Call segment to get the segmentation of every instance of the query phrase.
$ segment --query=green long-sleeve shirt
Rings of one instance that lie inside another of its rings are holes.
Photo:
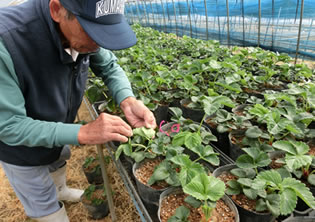
[[[0,38],[0,140],[5,143],[12,146],[23,145],[31,147],[38,146],[44,146],[50,148],[56,146],[62,146],[68,144],[78,145],[78,133],[81,126],[80,124],[69,124],[36,120],[27,116],[25,106],[25,101],[22,93],[19,87],[19,82],[14,69],[14,65],[10,55],[4,45]],[[96,75],[101,76],[118,104],[126,98],[130,96],[134,96],[129,82],[124,72],[121,68],[115,61],[117,60],[113,53],[104,49],[102,49],[94,56],[93,61],[90,65]]]

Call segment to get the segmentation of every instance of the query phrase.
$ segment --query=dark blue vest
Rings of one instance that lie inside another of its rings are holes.
[[[73,122],[83,97],[88,72],[89,62],[89,55],[80,55],[75,63],[70,56],[64,50],[55,24],[50,16],[49,7],[49,0],[28,0],[28,2],[18,6],[8,7],[0,9],[0,35],[13,61],[14,66],[25,101],[25,108],[28,116],[34,119],[38,120],[69,123]],[[58,159],[62,148],[58,147],[51,148],[41,147],[9,146],[0,141],[0,160],[12,164],[24,166],[30,166],[45,165],[53,162]]]

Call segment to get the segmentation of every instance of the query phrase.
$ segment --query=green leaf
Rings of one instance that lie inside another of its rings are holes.
[[[194,197],[199,200],[207,200],[216,201],[220,199],[224,194],[225,186],[223,181],[212,176],[208,176],[204,173],[197,175],[190,183],[186,184],[183,188],[184,192]]]
[[[256,173],[254,169],[248,168],[240,169],[242,168],[237,168],[230,170],[230,173],[238,177],[239,178],[249,178],[251,179],[255,177],[256,175]]]
[[[315,199],[307,186],[306,188],[306,185],[300,181],[293,178],[285,178],[282,183],[283,188],[289,188],[293,189],[296,193],[296,195],[300,198],[310,207],[314,209],[315,209]]]
[[[279,168],[275,170],[280,174],[282,179],[289,177],[291,177],[291,173],[289,172],[287,168],[283,167]]]
[[[133,134],[135,135],[139,135],[148,139],[150,139],[154,138],[155,134],[156,133],[154,129],[150,128],[142,127],[138,128],[133,129]]]
[[[254,200],[257,198],[257,191],[251,188],[243,188],[243,192],[249,199]]]
[[[200,145],[202,141],[202,139],[200,135],[196,132],[195,133],[191,133],[186,135],[185,142],[185,146],[190,149],[192,149],[192,148]]]
[[[253,158],[246,154],[243,154],[239,156],[236,160],[236,165],[240,168],[255,168],[256,166]]]
[[[143,151],[138,151],[140,152],[135,152],[131,153],[130,157],[134,159],[136,163],[137,162],[138,163],[145,159],[145,154],[144,156],[145,152]]]
[[[268,112],[269,114],[269,109],[266,108],[260,104],[256,104],[254,107],[249,110],[249,113],[252,114],[256,115],[260,117],[264,117]]]
[[[201,145],[193,147],[190,149],[201,157],[200,158],[208,162],[213,165],[218,166],[220,161],[217,155],[219,155],[219,154],[214,152],[212,147],[210,145],[204,146]]]
[[[282,150],[293,155],[296,154],[296,151],[293,145],[294,144],[292,144],[288,141],[280,140],[282,141],[277,141],[272,144],[273,147],[277,149]]]
[[[259,138],[262,134],[262,130],[257,127],[259,126],[253,126],[249,128],[248,128],[245,133],[246,137],[253,138]]]
[[[285,161],[288,167],[291,171],[299,169],[303,167],[304,166],[310,165],[312,161],[312,157],[308,155],[295,155],[287,154],[285,157]]]
[[[296,194],[294,190],[289,188],[285,188],[280,194],[280,212],[282,215],[286,215],[292,213],[292,212],[295,208],[297,203],[297,198]]]
[[[298,154],[307,154],[309,151],[309,147],[306,143],[299,141],[290,141],[293,146],[295,147],[297,155]]]
[[[192,162],[189,157],[189,156],[185,154],[182,154],[175,156],[172,158],[171,159],[172,162],[180,166],[189,166],[193,163]]]
[[[201,206],[202,202],[191,196],[187,196],[184,200],[184,201],[195,208],[199,208]]]
[[[241,168],[251,168],[264,167],[269,165],[271,161],[271,160],[267,154],[259,149],[260,148],[253,147],[251,148],[243,148],[243,152],[244,151],[248,154],[243,154],[237,158],[236,163],[237,166]]]
[[[132,153],[132,148],[130,144],[128,143],[124,144],[121,144],[118,148],[116,152],[120,152],[120,154],[122,150],[126,156],[130,156]],[[117,156],[116,157],[117,159]]]
[[[247,153],[250,157],[252,157],[253,160],[259,159],[258,158],[261,152],[259,148],[253,147],[251,148],[243,148],[242,150]]]
[[[118,160],[123,150],[123,147],[124,146],[120,145],[115,152],[115,159]]]
[[[280,185],[282,181],[281,175],[276,171],[274,170],[269,170],[267,171],[263,171],[261,172],[257,175],[255,180],[259,180],[263,181],[267,184],[271,185],[273,187],[277,187],[279,183]]]
[[[260,152],[260,153],[258,157],[255,161],[257,166],[260,167],[264,167],[268,166],[271,162],[271,160],[268,155],[268,154],[264,152]]]
[[[185,144],[186,139],[187,135],[188,137],[192,134],[190,132],[184,131],[182,132],[180,132],[175,135],[172,141],[172,145],[175,146],[181,146]]]
[[[239,178],[238,180],[237,178],[237,182],[240,184],[244,186],[251,187],[253,181],[251,179],[247,178]]]
[[[263,200],[265,199],[258,199],[256,202],[256,206],[255,210],[259,212],[265,211],[267,210],[267,206],[265,201]]]
[[[186,185],[188,183],[197,175],[201,173],[205,173],[205,171],[201,164],[194,162],[190,160],[188,155],[181,154],[172,158],[171,159],[172,162],[180,166],[181,166],[181,170],[179,174],[179,178],[182,186]]]
[[[311,185],[315,186],[315,175],[314,174],[310,174],[307,179],[307,180]]]
[[[155,168],[153,173],[151,177],[154,177],[156,181],[163,180],[165,180],[169,175],[169,171],[170,167],[167,161],[164,161],[162,162]]]
[[[267,207],[271,213],[275,216],[281,215],[280,214],[280,195],[276,194],[269,194],[266,199],[266,203]]]
[[[215,166],[219,166],[220,162],[220,160],[218,156],[216,155],[218,154],[211,154],[213,155],[209,155],[207,156],[202,158],[202,159]]]
[[[265,189],[261,189],[257,190],[256,188],[257,194],[257,195],[263,198],[266,198],[267,197],[267,193]]]
[[[175,214],[171,217],[169,218],[167,222],[189,222],[188,219],[189,213],[190,215],[190,210],[184,206],[180,206],[180,207],[176,209]]]
[[[235,180],[231,180],[227,182],[228,187],[226,191],[226,194],[231,195],[237,195],[241,193],[242,189],[241,185],[236,181]]]

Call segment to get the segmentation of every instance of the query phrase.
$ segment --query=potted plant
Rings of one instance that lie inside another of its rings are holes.
[[[158,213],[159,220],[163,222],[182,221],[191,221],[188,219],[193,219],[195,220],[199,218],[201,222],[216,221],[224,221],[223,218],[228,218],[229,221],[239,221],[238,213],[235,206],[224,194],[225,187],[223,182],[212,176],[208,176],[205,172],[201,172],[194,177],[186,184],[182,188],[172,188],[165,191],[161,194]],[[231,210],[227,211],[220,211],[221,207],[216,208],[216,206],[221,206],[223,205]]]
[[[276,217],[280,215],[287,215],[293,212],[296,206],[298,196],[310,206],[314,207],[315,201],[313,196],[307,187],[299,181],[293,178],[282,178],[280,174],[274,170],[261,170],[260,173],[258,168],[267,166],[271,161],[267,154],[257,148],[244,148],[245,154],[241,155],[237,160],[235,165],[226,166],[226,169],[218,168],[213,175],[224,179],[226,184],[228,187],[226,193],[231,196],[231,197],[238,207],[240,213],[240,217],[246,221],[254,220],[263,221],[271,221]],[[251,211],[245,208],[244,201],[243,199],[248,199],[247,203],[251,203]],[[258,212],[264,212],[262,214]]]
[[[90,157],[86,157],[84,164],[82,165],[83,171],[87,179],[90,184],[102,184],[103,182],[102,174],[98,158],[97,156],[96,158],[91,156]],[[104,156],[105,163],[108,164],[110,163],[111,157],[109,156]]]
[[[283,169],[294,175],[294,177],[300,180],[308,186],[313,195],[315,195],[315,159],[313,155],[309,155],[309,149],[310,151],[309,145],[301,141],[295,141],[291,140],[291,141],[280,140],[273,143],[273,147],[278,150],[284,151],[286,155],[282,159]],[[303,211],[307,209],[307,206],[303,202],[299,200],[298,210]]]
[[[133,136],[126,144],[121,144],[116,151],[116,158],[118,158],[122,152],[127,156],[131,157],[135,162],[132,167],[132,172],[135,179],[138,191],[140,196],[144,202],[150,205],[157,205],[159,196],[162,191],[168,188],[169,184],[175,185],[177,183],[176,178],[173,176],[176,172],[172,165],[165,159],[165,156],[170,156],[175,155],[182,150],[177,147],[175,148],[170,145],[170,138],[162,133],[157,133],[152,129],[147,129],[144,127],[133,129]],[[149,180],[154,174],[157,179],[153,181],[153,179]],[[162,175],[158,174],[162,171]],[[166,177],[164,175],[168,173]]]
[[[102,185],[96,186],[91,184],[88,188],[87,187],[81,197],[81,200],[83,204],[88,211],[90,215],[91,215],[93,219],[99,219],[103,218],[107,216],[109,212],[109,208],[106,196],[106,191],[104,186]]]

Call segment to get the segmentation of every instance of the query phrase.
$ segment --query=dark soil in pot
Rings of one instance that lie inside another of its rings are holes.
[[[281,158],[284,158],[285,156],[285,152],[283,151],[276,151],[268,153],[269,156],[271,160],[271,163],[269,165],[270,168],[275,169],[281,168],[284,164],[282,163],[278,163],[277,160]]]
[[[237,106],[234,108],[232,110],[233,113],[239,116],[243,116],[247,115],[245,113],[246,108],[250,105],[246,104],[242,104],[242,105]]]
[[[243,92],[247,93],[249,96],[254,96],[260,99],[264,99],[264,97],[263,93],[260,92],[260,91],[248,88],[242,88]]]
[[[255,211],[256,205],[256,200],[251,200],[244,195],[242,193],[241,195],[237,195],[229,196],[233,201],[237,207],[238,211],[239,211],[240,219],[241,222],[270,222],[275,220],[275,218],[272,214],[268,212],[264,213],[258,212]],[[231,170],[238,167],[234,164],[230,164],[218,168],[213,172],[213,176],[214,176],[221,179],[225,184],[229,181],[237,178],[229,172]]]
[[[188,222],[200,222],[202,215],[202,210],[199,208],[194,208],[185,202],[184,200],[188,195],[182,192],[182,190],[178,188],[171,188],[161,194],[159,205],[159,209],[158,214],[160,222],[167,222],[170,217],[175,214],[177,208],[183,205],[190,210],[190,214],[188,218]],[[221,200],[217,201],[216,207],[210,220],[212,222],[238,222],[239,218],[237,210],[234,204],[230,200],[226,195]]]
[[[315,156],[315,139],[310,140],[308,143],[307,143],[310,149],[308,153],[310,155]]]

